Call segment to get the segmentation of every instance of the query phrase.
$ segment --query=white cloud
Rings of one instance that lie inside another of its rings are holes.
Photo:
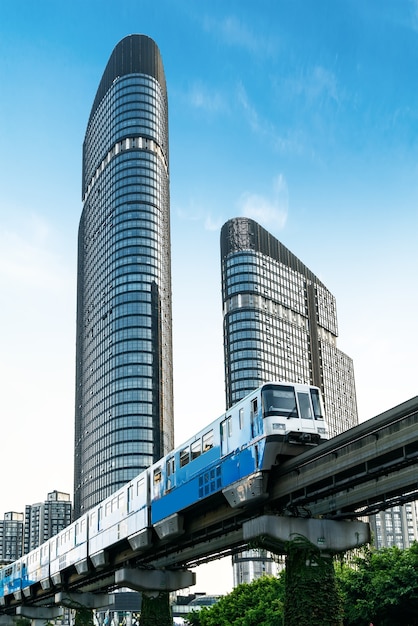
[[[237,90],[238,100],[242,107],[246,115],[247,120],[252,130],[256,133],[267,134],[266,124],[265,124],[260,121],[260,117],[255,107],[251,105],[246,91],[242,83],[240,83]]]
[[[317,65],[309,69],[297,78],[293,76],[286,81],[286,86],[284,91],[291,96],[296,97],[303,97],[306,101],[307,105],[311,106],[321,100],[331,100],[338,104],[341,100],[341,95],[336,76],[333,72],[321,66]]]
[[[260,140],[265,141],[276,150],[283,153],[301,154],[305,151],[303,146],[302,137],[300,131],[296,129],[289,133],[289,131],[284,135],[279,132],[273,123],[259,115],[258,111],[252,104],[249,99],[246,90],[241,82],[237,88],[237,99],[242,108],[247,121],[252,131]]]
[[[223,217],[219,217],[215,219],[211,215],[207,215],[205,219],[205,223],[204,224],[205,230],[219,232],[225,220],[224,221]]]
[[[194,199],[190,199],[189,208],[182,207],[180,208],[176,208],[175,213],[177,218],[182,221],[203,223],[205,231],[220,231],[221,228],[225,220],[222,216],[214,217],[203,205],[199,205]]]
[[[204,21],[204,26],[206,30],[220,36],[223,41],[228,45],[242,48],[254,54],[265,57],[270,57],[275,54],[277,46],[277,42],[270,37],[266,37],[265,33],[258,35],[252,30],[240,19],[235,16],[227,16],[221,20],[218,20],[206,17]]]
[[[278,231],[282,230],[286,222],[288,211],[288,190],[286,181],[283,174],[279,174],[273,182],[273,188],[271,198],[254,193],[248,192],[243,193],[238,202],[238,206],[240,211],[243,216],[254,219],[269,230]]]
[[[193,84],[189,94],[189,99],[193,107],[204,110],[208,112],[214,113],[225,110],[227,107],[224,97],[218,92],[213,91],[212,89],[200,82]]]
[[[237,202],[238,213],[242,216],[252,218],[267,228],[273,231],[281,231],[284,227],[286,222],[288,211],[288,189],[286,180],[283,174],[279,174],[272,182],[272,188],[269,195],[263,195],[248,191],[242,193]],[[178,219],[182,221],[186,221],[190,223],[197,222],[203,223],[204,231],[216,232],[220,232],[222,226],[228,218],[224,214],[220,215],[215,215],[202,204],[191,198],[188,207],[184,206],[175,208],[175,214]]]
[[[324,94],[336,102],[339,102],[339,97],[337,81],[336,77],[334,73],[320,66],[314,66],[311,76],[310,87],[311,93],[314,98]]]

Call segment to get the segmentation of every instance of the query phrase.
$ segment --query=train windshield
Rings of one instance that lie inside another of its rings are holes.
[[[294,389],[292,387],[281,385],[267,385],[262,392],[262,397],[264,413],[264,416],[274,415],[283,416],[287,418],[298,417],[298,413]]]

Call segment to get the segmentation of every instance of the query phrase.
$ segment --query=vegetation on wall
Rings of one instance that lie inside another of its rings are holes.
[[[287,544],[285,600],[284,605],[284,625],[289,626],[343,626],[343,613],[341,597],[337,586],[333,559],[329,556],[322,555],[319,549],[303,537],[297,537]]]
[[[169,594],[166,592],[162,592],[155,596],[151,596],[144,593],[142,595],[142,601],[141,612],[139,622],[139,626],[172,626],[173,622],[171,609],[169,601]]]
[[[75,612],[75,620],[74,622],[75,626],[94,626],[93,615],[93,610],[83,607],[79,607]]]

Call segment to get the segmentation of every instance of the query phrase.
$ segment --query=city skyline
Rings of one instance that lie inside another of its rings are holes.
[[[417,302],[414,284],[418,261],[414,247],[418,223],[418,97],[413,82],[418,53],[418,3],[383,1],[376,6],[326,0],[314,8],[309,2],[267,1],[261,10],[248,1],[226,7],[218,1],[199,11],[192,2],[144,2],[138,10],[136,1],[124,0],[115,16],[111,1],[63,4],[48,0],[32,3],[21,0],[3,0],[0,9],[0,69],[5,97],[0,104],[2,194],[0,200],[1,289],[4,300],[1,321],[3,421],[9,443],[2,458],[11,468],[17,459],[30,459],[28,468],[20,461],[13,480],[2,488],[0,510],[23,511],[26,504],[55,489],[72,493],[75,368],[75,328],[77,227],[81,210],[80,155],[85,126],[97,86],[111,50],[121,38],[135,31],[151,36],[159,45],[164,62],[169,96],[170,159],[173,279],[174,408],[176,444],[223,412],[225,403],[219,256],[220,228],[228,219],[243,215],[256,219],[318,275],[338,301],[339,347],[353,358],[360,422],[417,394],[414,356],[418,346],[415,313]]]

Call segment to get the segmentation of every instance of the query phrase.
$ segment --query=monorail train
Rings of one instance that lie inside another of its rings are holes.
[[[64,571],[74,567],[79,575],[87,574],[91,568],[99,569],[107,566],[110,547],[127,540],[132,550],[138,553],[151,549],[154,541],[171,540],[183,532],[183,515],[187,509],[217,494],[223,495],[232,507],[247,506],[268,497],[267,482],[269,470],[283,458],[296,455],[305,449],[329,438],[319,388],[307,385],[271,382],[263,385],[248,395],[211,424],[137,476],[117,491],[39,547],[0,570],[0,605],[5,606],[13,599],[19,601],[23,596],[29,598],[36,584],[45,590],[60,586],[64,581]]]

